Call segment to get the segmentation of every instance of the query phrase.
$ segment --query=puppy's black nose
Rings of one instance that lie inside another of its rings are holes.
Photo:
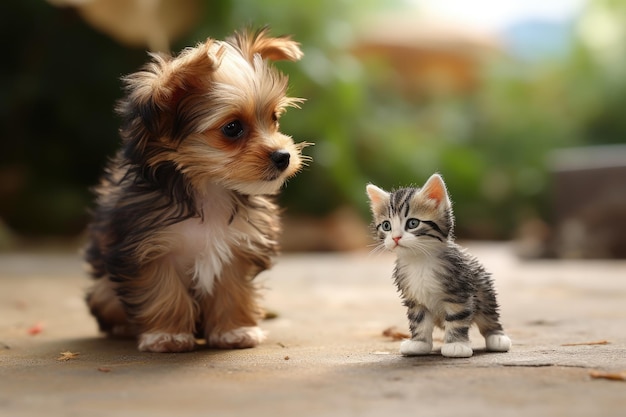
[[[290,153],[286,151],[282,150],[278,150],[270,153],[270,158],[274,164],[276,168],[282,171],[286,169],[289,165],[290,157]]]

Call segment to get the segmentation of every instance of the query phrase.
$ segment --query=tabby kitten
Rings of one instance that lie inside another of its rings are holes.
[[[475,322],[486,341],[486,350],[504,352],[510,349],[511,341],[504,333],[499,320],[498,306],[491,276],[477,260],[454,242],[453,231],[454,222],[450,200],[442,177],[434,173],[421,188],[403,188],[389,193],[369,183],[366,188],[374,219],[375,232],[380,242],[379,248],[394,252],[397,256],[393,277],[406,307],[412,338],[403,341],[400,348],[401,354],[406,356],[425,355],[431,352],[433,345],[432,333],[435,325],[444,329],[445,333],[441,354],[447,357],[470,357],[473,353],[468,334],[470,326]]]

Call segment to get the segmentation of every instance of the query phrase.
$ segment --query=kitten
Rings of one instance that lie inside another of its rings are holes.
[[[504,333],[499,320],[498,306],[491,276],[477,260],[454,242],[453,231],[454,220],[450,200],[442,177],[434,173],[422,188],[403,188],[389,193],[369,183],[366,188],[374,219],[373,224],[376,235],[380,242],[379,248],[394,252],[397,256],[393,277],[407,310],[411,334],[411,338],[402,342],[400,349],[402,355],[409,356],[430,354],[433,344],[432,333],[435,325],[446,330],[441,355],[448,357],[470,357],[473,353],[468,335],[470,326],[475,322],[485,339],[487,350],[503,352],[510,350],[511,341]]]

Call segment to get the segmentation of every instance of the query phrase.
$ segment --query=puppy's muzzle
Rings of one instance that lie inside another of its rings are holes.
[[[284,171],[289,165],[290,161],[290,152],[283,150],[278,150],[270,153],[270,158],[276,169],[280,171]]]

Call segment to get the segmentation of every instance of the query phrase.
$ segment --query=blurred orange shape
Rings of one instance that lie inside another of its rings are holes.
[[[44,326],[42,322],[38,322],[32,326],[27,330],[28,334],[32,335],[36,335],[42,332],[44,328]]]

